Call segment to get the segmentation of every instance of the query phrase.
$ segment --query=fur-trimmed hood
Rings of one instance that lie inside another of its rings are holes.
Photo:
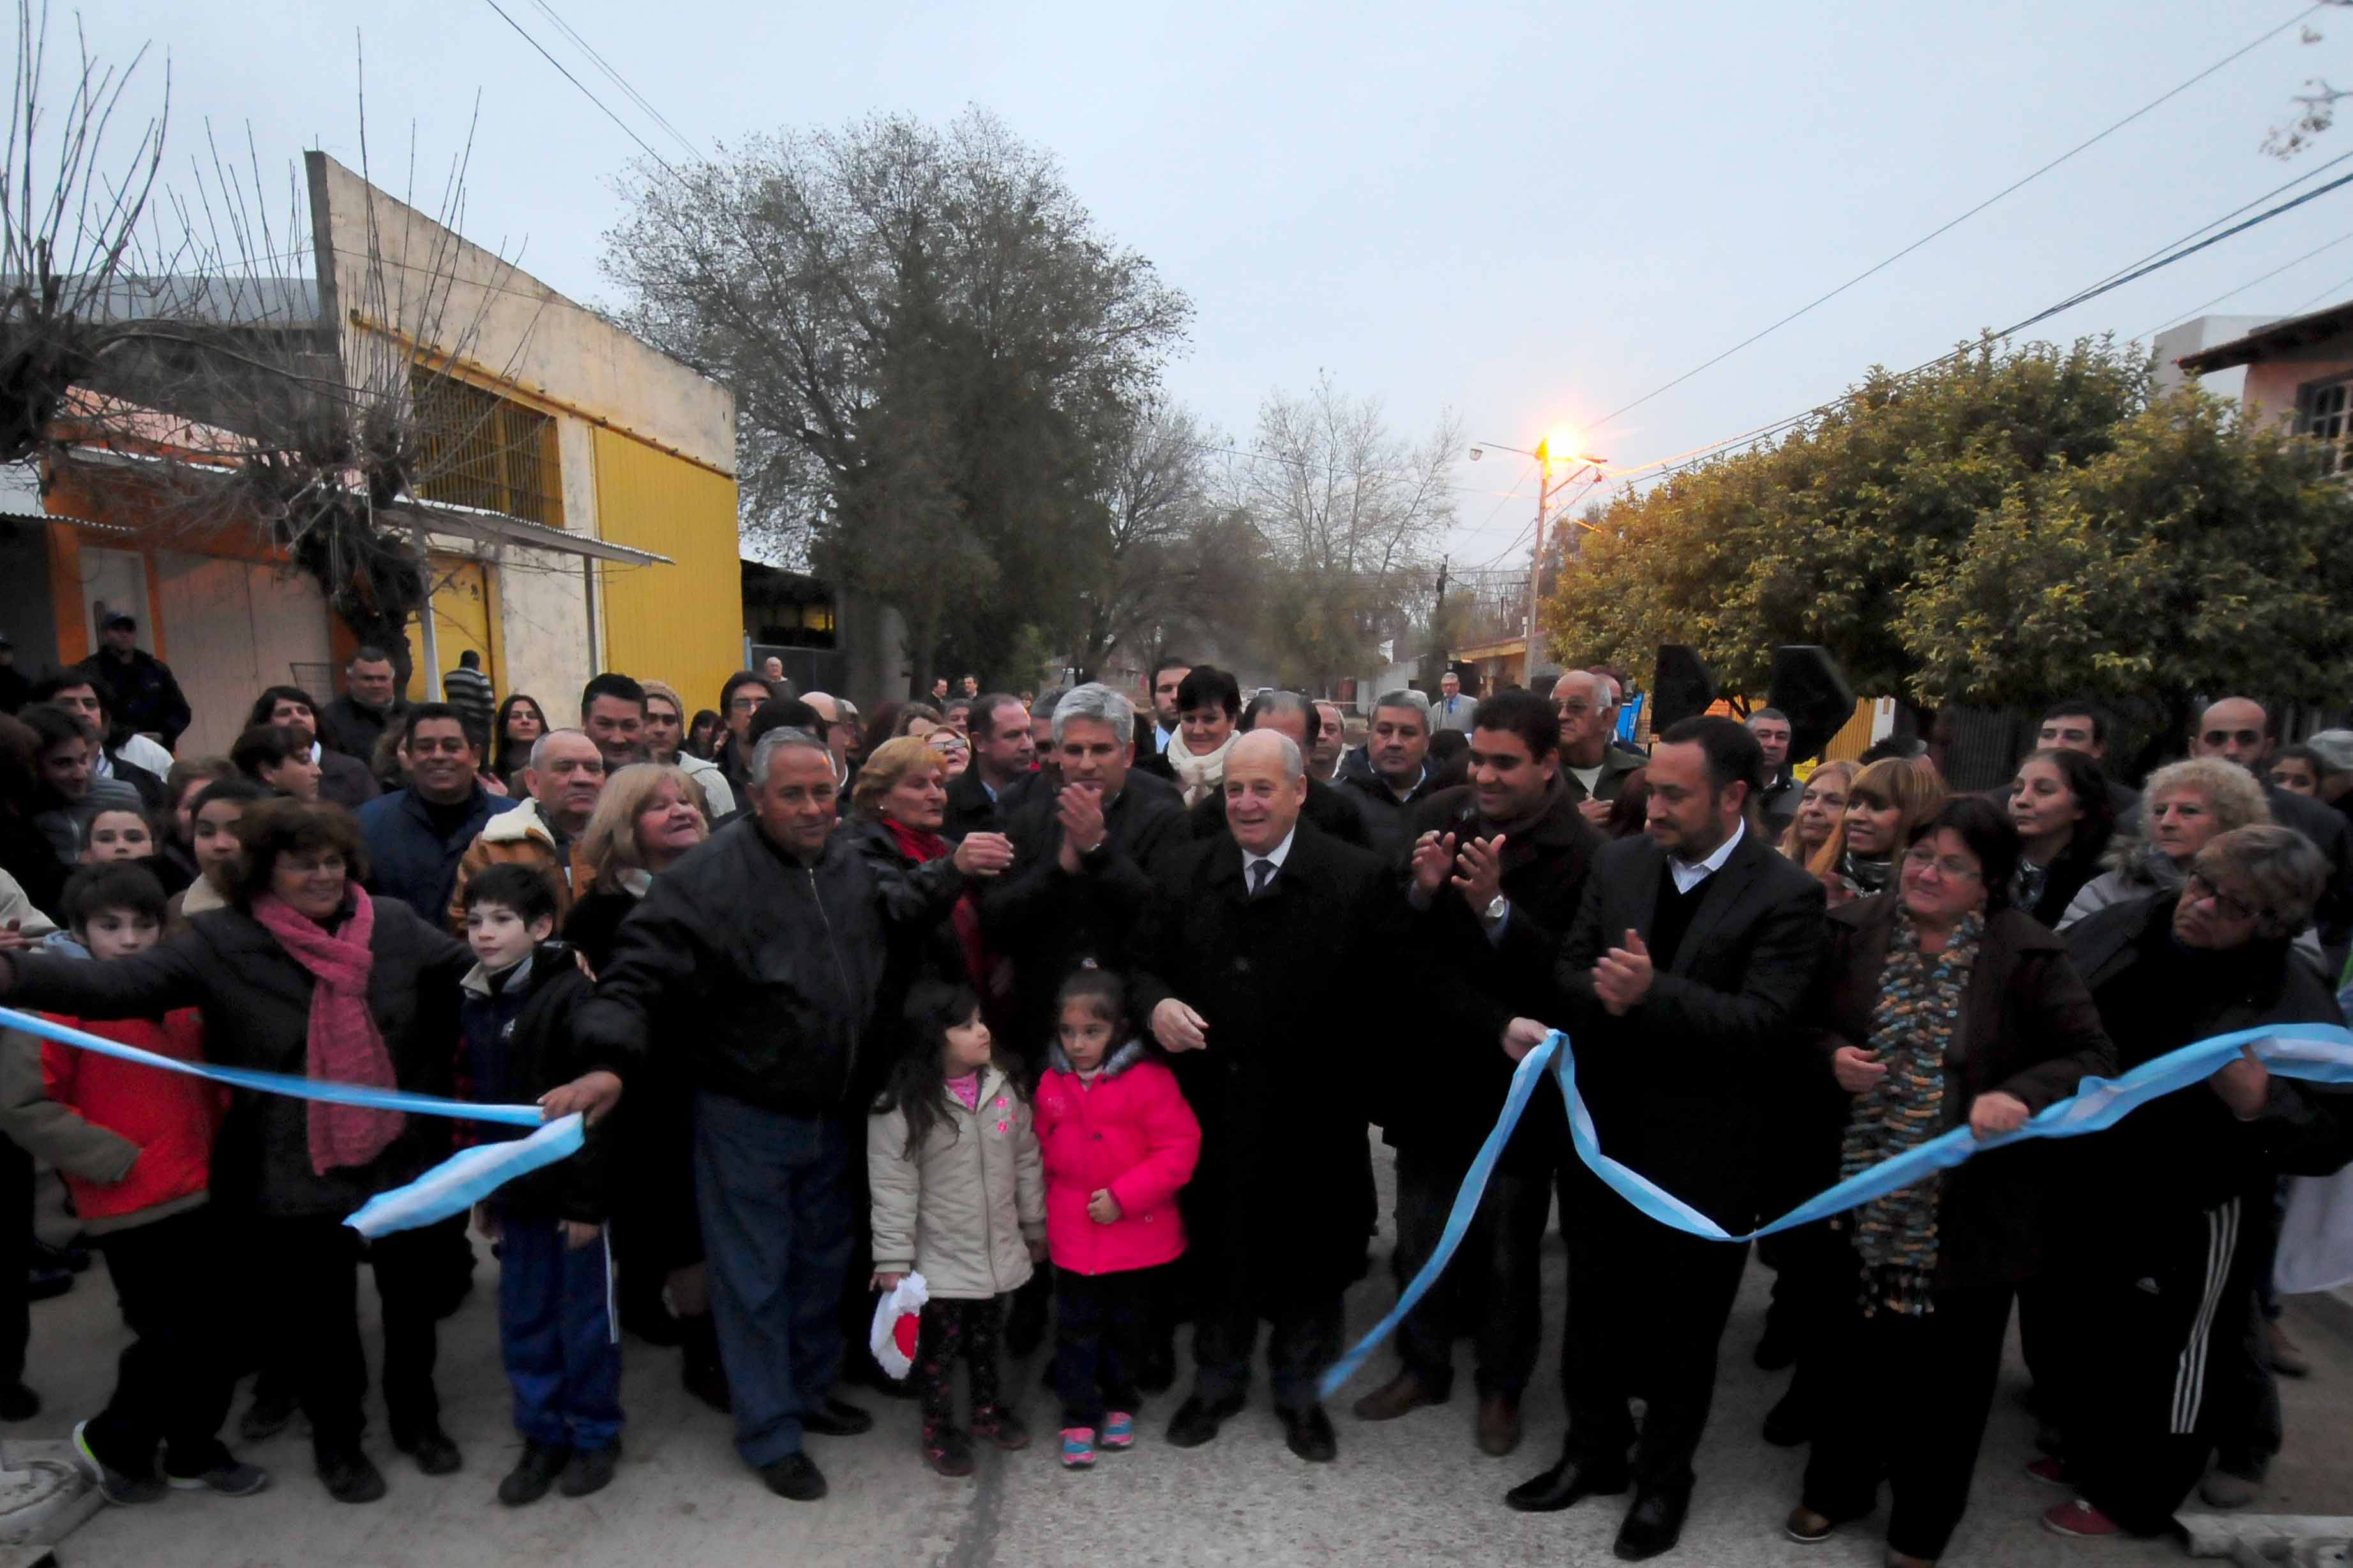
[[[1141,1037],[1135,1037],[1113,1052],[1105,1058],[1100,1076],[1103,1080],[1115,1078],[1140,1061],[1149,1058],[1151,1049]],[[1057,1037],[1050,1047],[1047,1067],[1051,1071],[1075,1073]]]

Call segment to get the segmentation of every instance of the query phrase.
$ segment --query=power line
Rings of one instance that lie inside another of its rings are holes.
[[[2005,340],[2078,305],[2155,272],[2353,182],[2353,174],[2348,174],[2219,232],[2108,277],[2012,325],[1901,373],[1894,380],[1904,382],[1976,351],[1982,342]],[[1851,392],[1799,413],[1660,462],[1624,471],[1625,488],[1630,489],[1636,475],[1646,474],[1656,479],[1712,459],[1728,450],[1746,447],[1796,426],[1853,400],[1860,393]],[[2211,223],[2190,232],[2194,237],[2213,226]]]
[[[2353,240],[2353,231],[2349,231],[2298,257],[2202,303],[2173,316],[2164,322],[2137,334],[2138,338],[2152,338],[2158,333],[2201,314],[2214,306],[2333,248]]]
[[[484,1],[518,35],[630,138],[650,158],[682,185],[687,183],[675,168],[625,121],[526,30],[495,0]]]
[[[604,75],[659,127],[670,134],[693,158],[701,160],[706,155],[644,96],[621,76],[591,43],[560,16],[546,0],[533,0],[533,4],[568,38],[587,56]]]
[[[1588,428],[1597,430],[1635,408],[1676,387],[1858,285],[2068,161],[2322,9],[2316,3],[2295,17],[2273,28],[2046,163],[1859,274],[1661,386],[1616,409]]]
[[[2349,288],[2353,288],[2353,277],[2348,277],[2295,307],[2288,313],[2292,316],[2301,315],[2323,300],[2341,293]]]

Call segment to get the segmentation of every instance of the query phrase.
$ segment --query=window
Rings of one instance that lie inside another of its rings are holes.
[[[2353,447],[2348,447],[2348,435],[2353,435],[2353,377],[2307,384],[2299,391],[2296,433],[2312,437],[2320,447],[2323,473],[2338,474],[2353,470]]]
[[[421,447],[416,490],[424,500],[491,511],[554,528],[563,528],[561,470],[554,418],[486,390],[421,366],[413,371],[412,383]]]

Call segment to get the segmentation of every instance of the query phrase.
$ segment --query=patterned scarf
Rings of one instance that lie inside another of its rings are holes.
[[[1944,1131],[1945,1061],[1960,1020],[1963,1000],[1983,932],[1982,915],[1973,911],[1957,924],[1941,954],[1925,954],[1912,915],[1900,902],[1866,1045],[1888,1070],[1873,1088],[1855,1097],[1842,1148],[1841,1180],[1934,1138]],[[1863,1205],[1836,1223],[1848,1231],[1865,1271],[1862,1304],[1867,1317],[1882,1309],[1918,1317],[1934,1310],[1931,1292],[1938,1258],[1937,1215],[1940,1178],[1933,1176]]]
[[[386,1090],[399,1088],[390,1056],[369,1006],[368,990],[373,966],[373,903],[368,894],[353,882],[347,889],[352,913],[334,932],[302,916],[271,893],[255,899],[250,913],[315,980],[307,1028],[305,1077]],[[400,1111],[314,1100],[308,1107],[308,1142],[313,1172],[322,1175],[332,1169],[368,1164],[384,1152],[405,1127],[405,1115]]]

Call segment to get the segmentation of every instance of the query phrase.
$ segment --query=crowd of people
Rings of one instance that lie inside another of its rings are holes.
[[[269,1479],[231,1449],[307,1418],[319,1481],[351,1504],[387,1489],[364,1444],[362,1269],[382,1298],[380,1384],[393,1447],[432,1476],[464,1465],[438,1413],[436,1342],[489,1243],[521,1453],[496,1489],[510,1507],[601,1489],[622,1456],[621,1332],[667,1353],[769,1489],[805,1501],[828,1489],[807,1442],[871,1428],[852,1386],[919,1401],[923,1463],[966,1476],[977,1446],[1029,1447],[1002,1363],[1052,1341],[1056,1461],[1075,1470],[1142,1441],[1142,1405],[1175,1386],[1187,1323],[1192,1381],[1159,1430],[1178,1449],[1205,1445],[1246,1407],[1262,1325],[1273,1409],[1293,1454],[1328,1462],[1340,1440],[1318,1389],[1379,1229],[1370,1132],[1395,1149],[1392,1270],[1400,1288],[1429,1262],[1523,1056],[1563,1028],[1600,1146],[1732,1235],[1951,1128],[2008,1133],[2077,1085],[2234,1028],[2342,1019],[2333,984],[2353,934],[2353,731],[2283,747],[2261,702],[2224,697],[2138,793],[2111,773],[2097,708],[2057,703],[2005,789],[1957,795],[1916,742],[1799,768],[1785,714],[1690,718],[1634,746],[1613,675],[1570,669],[1543,689],[1383,691],[1365,713],[1176,662],[1152,671],[1145,710],[1106,685],[877,702],[796,689],[776,661],[732,675],[706,710],[663,683],[606,671],[557,707],[493,689],[470,654],[437,701],[404,701],[383,650],[359,648],[335,697],[270,686],[226,757],[174,755],[188,706],[125,624],[96,661],[34,685],[0,729],[0,998],[166,1056],[586,1117],[586,1149],[452,1220],[364,1241],[343,1218],[465,1143],[522,1129],[216,1088],[16,1033],[0,1042],[0,1420],[31,1421],[26,1301],[69,1288],[82,1245],[103,1254],[131,1339],[107,1406],[73,1426],[75,1446],[110,1502],[151,1502],[175,1486],[247,1495]],[[1762,1439],[1812,1447],[1786,1533],[1818,1542],[1888,1505],[1890,1561],[1934,1562],[1964,1515],[2014,1303],[2034,1384],[2052,1530],[2080,1538],[2157,1532],[2194,1489],[2220,1507],[2250,1502],[2284,1439],[2274,1377],[2303,1370],[2267,1288],[2285,1177],[2334,1173],[2353,1154],[2347,1096],[2270,1074],[2252,1052],[2104,1135],[2004,1149],[1764,1246],[1776,1283],[1757,1363],[1791,1373]],[[1677,1543],[1747,1248],[1662,1225],[1608,1189],[1570,1149],[1561,1095],[1547,1079],[1499,1158],[1463,1245],[1396,1336],[1394,1371],[1352,1405],[1368,1422],[1448,1402],[1467,1338],[1482,1452],[1514,1453],[1545,1329],[1540,1259],[1556,1209],[1567,1256],[1559,1458],[1502,1500],[1527,1512],[1630,1493],[1615,1550],[1637,1561]],[[894,1379],[865,1347],[877,1298],[923,1282],[913,1365]],[[62,1174],[82,1236],[62,1250],[33,1239],[37,1161]]]

